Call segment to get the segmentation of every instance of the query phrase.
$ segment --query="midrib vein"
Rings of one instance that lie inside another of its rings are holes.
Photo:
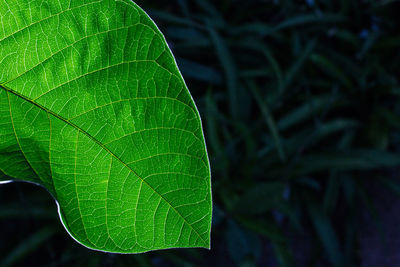
[[[84,134],[106,151],[119,161],[130,171],[153,191],[171,207],[184,221],[196,234],[202,241],[207,247],[208,243],[204,240],[200,234],[186,219],[178,210],[169,203],[167,199],[166,199],[157,191],[145,180],[140,176],[130,167],[110,150],[94,137],[85,131],[75,124],[62,117],[51,110],[50,110],[38,103],[37,103],[21,94],[9,88],[3,84],[0,84],[0,88],[34,105],[64,122],[65,123],[73,127],[80,132]]]

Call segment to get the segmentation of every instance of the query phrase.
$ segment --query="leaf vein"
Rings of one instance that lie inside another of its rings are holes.
[[[169,210],[171,209],[182,218],[187,225],[195,232],[197,236],[196,240],[200,239],[205,245],[208,245],[197,230],[193,226],[193,225],[189,223],[183,215],[162,195],[157,191],[130,167],[121,159],[94,137],[87,132],[82,129],[78,126],[57,114],[43,106],[35,102],[21,94],[9,88],[4,85],[0,85],[0,89],[1,88],[6,91],[15,95],[47,112],[53,116],[59,119],[68,125],[74,128],[85,135],[98,145],[109,153],[116,159],[121,162],[124,166],[138,178],[143,182],[162,199],[168,204]]]

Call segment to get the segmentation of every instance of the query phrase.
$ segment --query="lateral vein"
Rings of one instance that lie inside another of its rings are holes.
[[[59,119],[68,125],[72,126],[74,128],[85,135],[102,148],[123,164],[123,165],[152,190],[162,199],[169,205],[171,209],[175,211],[184,221],[196,234],[202,241],[206,245],[208,245],[206,241],[202,237],[199,233],[174,206],[157,191],[145,180],[140,176],[130,167],[121,159],[94,137],[85,131],[75,124],[43,106],[40,104],[35,102],[21,94],[9,88],[4,85],[0,84],[0,88],[1,88],[9,93],[13,94],[18,97],[34,105],[50,114]]]

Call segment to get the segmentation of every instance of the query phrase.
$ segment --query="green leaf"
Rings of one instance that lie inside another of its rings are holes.
[[[167,43],[155,24],[136,4],[128,0],[75,1],[65,0],[44,2],[37,0],[29,1],[13,0],[0,2],[0,180],[28,181],[45,187],[58,202],[60,217],[65,227],[72,237],[88,248],[109,252],[134,253],[177,247],[210,247],[211,216],[212,212],[210,170],[199,113],[180,73]]]

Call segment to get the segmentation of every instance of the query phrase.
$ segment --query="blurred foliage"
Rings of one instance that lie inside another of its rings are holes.
[[[321,0],[293,1],[285,0],[254,0],[250,1],[226,0],[159,0],[136,2],[146,9],[164,32],[202,115],[212,168],[214,204],[212,251],[194,249],[161,251],[138,255],[112,255],[88,250],[75,243],[64,231],[56,213],[56,206],[44,190],[23,183],[0,186],[0,266],[22,265],[37,266],[172,266],[358,266],[362,260],[359,251],[359,229],[362,211],[368,210],[376,222],[376,231],[382,228],[375,210],[374,198],[369,185],[372,179],[375,186],[387,187],[400,195],[400,186],[392,175],[400,164],[400,86],[399,82],[400,40],[398,17],[399,2],[388,0],[377,1]]]

